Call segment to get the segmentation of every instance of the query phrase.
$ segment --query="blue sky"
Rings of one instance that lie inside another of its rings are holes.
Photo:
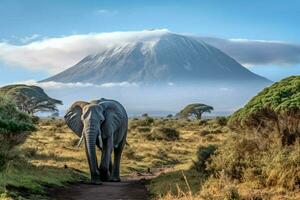
[[[52,0],[0,0],[0,28],[0,42],[8,44],[21,45],[45,38],[62,37],[71,35],[119,31],[141,30],[155,28],[164,28],[176,32],[227,39],[234,38],[241,38],[251,40],[283,41],[292,44],[300,44],[300,30],[299,26],[300,16],[300,1],[292,0],[281,1],[277,0],[270,0],[235,1],[231,0],[219,1],[212,0],[202,1],[154,1],[113,1],[79,0],[74,1]],[[39,80],[49,76],[49,72],[43,68],[29,69],[17,64],[12,64],[2,61],[0,53],[0,84],[31,79]],[[300,63],[294,62],[288,65],[282,62],[282,66],[272,64],[255,66],[251,68],[254,72],[259,73],[271,79],[276,80],[291,74],[300,74]]]

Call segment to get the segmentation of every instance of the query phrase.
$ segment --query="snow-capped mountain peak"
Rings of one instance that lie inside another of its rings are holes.
[[[173,83],[182,82],[186,83],[190,82],[215,81],[245,81],[268,82],[268,80],[251,72],[236,61],[221,51],[201,41],[200,42],[190,37],[173,33],[166,30],[157,30],[153,31],[147,31],[140,34],[136,34],[136,38],[132,38],[112,45],[84,58],[75,65],[64,71],[43,81],[72,82],[85,82],[98,84],[109,82],[133,82],[149,84],[166,83],[172,82]]]

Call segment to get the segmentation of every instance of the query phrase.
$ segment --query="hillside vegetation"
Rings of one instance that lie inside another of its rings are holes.
[[[264,134],[271,134],[275,133],[282,138],[282,145],[287,144],[288,145],[294,143],[296,139],[300,137],[300,76],[292,76],[270,86],[251,99],[244,107],[233,114],[230,119],[229,124],[231,128],[237,131],[242,131],[246,129],[249,131],[255,131]]]

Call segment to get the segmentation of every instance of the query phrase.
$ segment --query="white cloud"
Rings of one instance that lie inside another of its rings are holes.
[[[33,85],[41,87],[45,89],[53,89],[72,88],[83,88],[87,87],[102,88],[124,87],[138,87],[138,84],[133,82],[134,83],[124,82],[116,82],[100,84],[84,83],[79,82],[73,83],[64,83],[51,81],[47,82],[38,82],[34,80],[25,80],[27,81],[23,81],[11,83],[12,84],[20,84]]]
[[[114,87],[129,87],[133,86],[135,87],[139,85],[135,83],[123,82],[113,82],[111,83],[105,83],[98,86],[101,87],[107,88]]]
[[[75,64],[89,54],[93,54],[101,51],[109,47],[117,44],[134,42],[138,40],[145,41],[152,40],[158,36],[169,32],[165,29],[158,30],[147,30],[141,31],[121,32],[99,33],[81,34],[52,38],[48,38],[22,45],[16,45],[5,42],[0,42],[0,60],[10,65],[20,66],[32,70],[43,70],[53,74],[62,71]]]

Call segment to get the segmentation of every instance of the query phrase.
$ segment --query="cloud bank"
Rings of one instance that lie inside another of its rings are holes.
[[[88,55],[96,53],[114,45],[137,41],[152,40],[169,31],[165,29],[151,31],[149,30],[142,31],[122,32],[100,33],[92,33],[83,35],[74,35],[55,38],[47,38],[27,44],[21,45],[15,45],[5,42],[0,42],[0,60],[7,64],[24,67],[31,70],[44,70],[52,74],[62,71],[75,64]]]
[[[101,84],[83,83],[79,82],[73,83],[64,83],[51,81],[47,82],[38,82],[34,80],[26,80],[28,81],[15,82],[10,84],[20,84],[33,85],[41,87],[45,89],[54,89],[73,88],[85,88],[89,87],[98,88],[105,88],[124,87],[138,87],[138,84],[136,83],[122,82],[114,82]]]
[[[99,85],[88,83],[72,83],[44,82],[40,83],[33,80],[26,81],[20,82],[13,84],[20,84],[35,85],[43,88],[48,95],[53,98],[62,100],[64,104],[58,107],[62,115],[64,114],[65,110],[69,108],[71,104],[78,100],[89,101],[102,98],[114,99],[120,101],[124,105],[130,116],[140,115],[143,113],[148,113],[155,116],[165,116],[170,113],[174,114],[188,104],[196,102],[202,102],[211,105],[215,108],[213,114],[228,114],[240,107],[251,97],[258,92],[261,88],[253,87],[246,89],[239,86],[221,85],[217,87],[214,85],[191,85],[182,87],[175,84],[171,85],[167,84],[158,86],[143,86],[132,83],[125,82],[115,83],[107,83]]]
[[[300,63],[300,44],[295,44],[278,41],[255,40],[239,39],[225,39],[205,37],[197,37],[197,39],[204,41],[209,44],[221,50],[235,59],[241,63],[246,66],[263,65],[273,65],[286,66],[295,65]]]
[[[30,40],[40,38],[36,35],[24,39],[30,43],[18,45],[12,44],[6,41],[0,43],[0,60],[10,66],[14,66],[23,67],[32,70],[41,70],[46,71],[50,74],[54,74],[64,70],[75,64],[88,55],[98,53],[109,47],[120,44],[141,41],[152,41],[157,39],[162,35],[170,32],[164,28],[159,30],[150,30],[125,32],[95,33],[65,36],[53,38],[46,38],[33,41]],[[226,39],[190,36],[206,42],[220,49],[238,61],[245,66],[262,65],[277,65],[282,66],[300,64],[300,45],[277,41],[246,40],[244,39]],[[104,10],[98,12],[104,12]]]

